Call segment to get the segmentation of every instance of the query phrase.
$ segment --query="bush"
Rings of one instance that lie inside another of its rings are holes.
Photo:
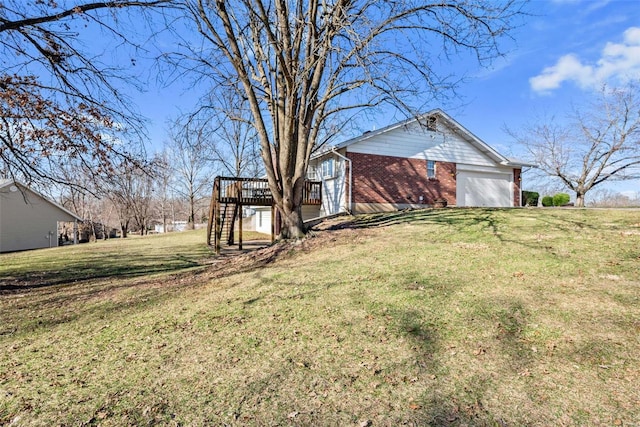
[[[523,191],[522,194],[522,200],[521,202],[522,206],[537,206],[538,204],[539,198],[539,194],[538,192],[530,191]]]
[[[541,202],[544,207],[548,207],[553,206],[553,197],[551,196],[544,196]]]
[[[563,206],[568,204],[570,200],[570,196],[568,194],[564,193],[558,193],[553,196],[553,205],[556,206]]]

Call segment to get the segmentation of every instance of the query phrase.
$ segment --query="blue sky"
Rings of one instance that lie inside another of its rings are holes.
[[[465,60],[452,64],[459,74],[468,76],[468,81],[459,88],[460,99],[455,99],[442,107],[473,133],[506,155],[524,157],[522,151],[503,130],[505,126],[515,130],[542,113],[563,116],[574,105],[580,106],[603,80],[614,83],[625,77],[632,76],[640,77],[640,0],[533,0],[527,7],[531,14],[514,33],[514,40],[503,45],[508,54],[486,69]],[[176,85],[168,88],[153,88],[136,99],[141,112],[150,119],[149,131],[154,147],[159,147],[165,138],[166,120],[191,107],[199,95]],[[640,181],[617,184],[613,189],[624,192],[640,192]],[[391,123],[371,124],[380,127]]]
[[[522,150],[503,130],[505,126],[516,129],[541,114],[563,116],[574,106],[581,106],[603,81],[615,84],[630,76],[640,77],[640,2],[636,0],[549,0],[532,2],[529,8],[533,14],[515,34],[515,45],[504,59],[496,62],[492,69],[476,70],[474,77],[461,91],[465,97],[461,109],[453,114],[465,127],[506,155],[523,157]],[[640,192],[640,181],[630,181],[609,186],[620,192]]]

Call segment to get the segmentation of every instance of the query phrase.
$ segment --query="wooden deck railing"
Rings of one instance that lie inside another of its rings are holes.
[[[223,177],[219,176],[215,178],[209,212],[209,217],[207,229],[207,244],[214,243],[216,253],[220,253],[220,247],[223,233],[223,229],[233,230],[236,219],[242,220],[242,206],[273,206],[274,202],[267,179],[253,178]],[[303,205],[322,205],[322,187],[320,181],[305,181],[303,192]],[[238,229],[239,248],[242,249],[242,227]],[[272,227],[272,240],[274,237],[274,231]],[[234,237],[230,237],[231,242]]]
[[[269,206],[273,205],[273,199],[267,179],[255,178],[217,177],[215,181],[219,181],[219,186],[218,201],[222,203],[235,203],[244,205]],[[320,205],[322,201],[321,182],[317,181],[305,181],[305,187],[303,191],[303,204],[310,205]]]

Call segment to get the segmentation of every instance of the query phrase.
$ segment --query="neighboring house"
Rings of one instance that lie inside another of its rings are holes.
[[[0,252],[17,251],[58,246],[58,222],[74,222],[76,230],[80,217],[25,186],[12,180],[0,180]]]
[[[175,232],[179,232],[187,230],[188,222],[183,220],[181,221],[172,221],[166,223],[166,230],[164,229],[164,225],[160,223],[154,225],[154,232],[156,233]]]
[[[313,156],[310,162],[308,178],[322,181],[322,204],[316,216],[324,216],[347,211],[354,213],[376,212],[433,206],[436,200],[444,198],[449,206],[468,207],[509,207],[520,206],[521,192],[521,169],[532,165],[512,160],[504,156],[474,135],[440,109],[435,109],[422,116],[419,120],[414,118],[374,131],[366,132],[360,136],[343,142]]]

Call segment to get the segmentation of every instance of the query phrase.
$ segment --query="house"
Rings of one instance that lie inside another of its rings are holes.
[[[520,206],[521,192],[521,172],[523,167],[534,166],[507,158],[472,133],[440,109],[435,109],[418,118],[414,118],[363,134],[338,144],[311,157],[308,178],[322,181],[322,204],[317,212],[320,217],[341,212],[364,213],[433,206],[437,200],[446,200],[448,206],[467,207],[511,207]]]
[[[58,246],[58,222],[74,222],[74,228],[77,229],[77,223],[81,218],[33,190],[18,182],[12,180],[0,179],[0,252],[17,251]]]
[[[507,158],[465,128],[442,110],[435,109],[418,118],[414,118],[363,134],[316,153],[311,157],[306,180],[318,185],[316,203],[306,203],[300,208],[304,221],[346,212],[355,214],[390,211],[411,208],[421,208],[443,205],[461,207],[520,207],[522,168],[536,166]],[[250,205],[252,215],[244,221],[250,229],[269,234],[272,229],[273,208],[269,202],[260,206]],[[268,183],[263,179],[262,186]]]
[[[177,232],[181,232],[187,230],[188,222],[183,220],[180,221],[176,220],[175,221],[171,221],[164,224],[160,223],[154,224],[154,233]]]

